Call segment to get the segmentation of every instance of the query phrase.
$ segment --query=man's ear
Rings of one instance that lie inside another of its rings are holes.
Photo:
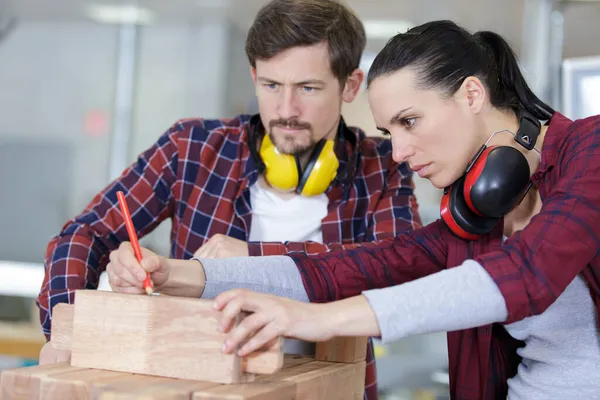
[[[359,91],[364,80],[364,72],[360,69],[355,69],[352,73],[347,79],[345,85],[343,89],[342,96],[343,101],[349,103],[353,101],[356,97]]]

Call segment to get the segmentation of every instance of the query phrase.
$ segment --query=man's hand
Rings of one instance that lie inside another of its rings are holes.
[[[71,351],[67,350],[59,350],[53,347],[51,342],[47,342],[42,348],[40,352],[39,361],[39,365],[54,364],[64,362],[70,362]]]
[[[113,291],[123,293],[144,294],[143,282],[147,273],[149,273],[154,286],[159,287],[165,283],[169,277],[170,269],[169,264],[165,258],[154,253],[147,249],[142,248],[142,260],[141,264],[137,261],[130,242],[123,242],[118,249],[110,253],[110,261],[106,268],[109,283]]]
[[[216,234],[210,238],[207,242],[194,253],[194,256],[200,258],[215,259],[224,258],[245,257],[249,256],[248,244],[246,242],[221,234]]]

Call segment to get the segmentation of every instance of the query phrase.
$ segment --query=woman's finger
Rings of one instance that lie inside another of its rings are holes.
[[[251,340],[254,333],[262,329],[269,321],[269,317],[263,312],[253,313],[245,318],[236,326],[232,329],[223,345],[223,351],[226,353],[231,353],[247,340]]]
[[[223,332],[229,332],[233,325],[235,324],[244,304],[244,299],[240,294],[229,301],[225,307],[223,308],[219,326]]]
[[[249,339],[238,351],[238,356],[245,356],[255,351],[264,347],[275,340],[282,334],[274,323],[267,324]]]
[[[240,295],[243,290],[244,289],[232,289],[221,293],[215,297],[213,305],[217,310],[221,310],[234,298]]]

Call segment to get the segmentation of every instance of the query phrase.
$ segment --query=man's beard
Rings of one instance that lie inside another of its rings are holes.
[[[279,119],[275,120],[271,120],[269,124],[269,135],[271,140],[279,152],[285,154],[294,155],[300,157],[311,151],[315,144],[315,143],[312,137],[312,129],[310,124],[296,119]],[[301,143],[296,142],[298,138],[295,134],[281,135],[274,135],[272,129],[276,127],[288,128],[301,130],[302,129],[307,130],[309,134],[307,142]]]

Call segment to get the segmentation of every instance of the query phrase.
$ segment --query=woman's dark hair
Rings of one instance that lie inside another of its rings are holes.
[[[542,101],[532,92],[521,73],[515,54],[506,41],[498,34],[488,31],[483,31],[472,34],[450,21],[432,21],[414,28],[405,33],[394,36],[376,57],[368,73],[367,85],[371,84],[375,78],[409,67],[414,68],[417,74],[420,87],[428,89],[439,89],[449,96],[453,95],[460,87],[466,78],[470,76],[478,77],[487,88],[492,106],[501,109],[512,109],[523,108],[540,120],[550,119],[555,110]]]

